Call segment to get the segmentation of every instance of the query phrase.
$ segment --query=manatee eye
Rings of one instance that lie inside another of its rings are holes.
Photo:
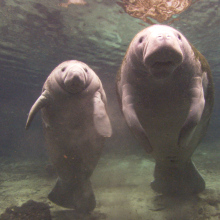
[[[180,41],[181,39],[181,35],[179,33],[177,36]]]
[[[84,68],[84,70],[87,74],[88,71],[87,68]]]
[[[63,67],[61,70],[63,73],[66,69],[66,67]]]
[[[145,37],[141,37],[139,40],[139,43],[142,43],[143,42],[143,38]]]

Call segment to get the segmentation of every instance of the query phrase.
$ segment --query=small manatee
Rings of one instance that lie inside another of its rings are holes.
[[[41,110],[44,129],[50,158],[57,172],[59,177],[55,186],[48,196],[49,199],[56,204],[68,208],[72,208],[82,212],[90,212],[95,208],[96,204],[95,198],[91,184],[90,178],[97,164],[101,154],[105,138],[110,137],[112,133],[111,124],[106,109],[107,102],[105,93],[101,81],[95,73],[89,66],[82,62],[74,60],[70,60],[62,63],[55,68],[49,76],[44,84],[41,96],[36,100],[29,113],[26,125],[26,129],[28,129],[36,113]]]

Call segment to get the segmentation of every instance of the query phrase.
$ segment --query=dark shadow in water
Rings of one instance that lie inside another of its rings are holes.
[[[219,194],[217,193],[213,190],[206,189],[205,191],[200,194],[196,195],[192,195],[188,196],[184,195],[175,197],[176,196],[167,196],[161,195],[155,196],[152,202],[153,204],[152,208],[149,210],[157,212],[162,211],[161,213],[165,218],[163,219],[176,219],[180,220],[197,219],[208,219],[214,217],[220,216],[220,214],[218,210],[219,202],[220,202],[219,198]]]
[[[164,214],[165,220],[166,218],[173,219],[185,220],[190,219],[195,219],[202,214],[203,210],[199,208],[199,204],[201,200],[197,195],[189,196],[182,196],[178,197],[170,196],[159,195],[154,198],[153,202],[153,206],[150,210],[152,211],[159,212],[161,211],[162,217]]]
[[[53,219],[56,220],[88,220],[103,220],[107,219],[107,215],[103,213],[101,213],[97,211],[93,212],[90,214],[82,214],[75,212],[77,211],[71,210],[63,210],[59,211],[56,211],[52,213]]]
[[[180,197],[174,196],[159,195],[155,196],[155,197],[153,201],[154,206],[155,207],[151,209],[154,211],[155,211],[159,210],[172,208],[183,205],[186,203],[189,203],[189,201],[196,203],[197,203],[201,200],[197,195],[187,196],[178,196]]]

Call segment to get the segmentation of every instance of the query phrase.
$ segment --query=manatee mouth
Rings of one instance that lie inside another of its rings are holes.
[[[171,61],[157,61],[151,65],[150,68],[150,73],[155,77],[159,79],[162,79],[167,77],[173,72],[176,67],[176,66],[175,62]]]
[[[176,50],[172,48],[163,48],[155,51],[152,53],[146,55],[144,61],[146,67],[151,75],[157,77],[155,78],[162,79],[167,77],[171,74],[172,74],[175,69],[181,64],[183,57],[181,52]]]
[[[170,67],[175,65],[175,63],[171,61],[167,61],[161,62],[163,61],[158,61],[154,63],[151,67],[152,68],[165,68]]]

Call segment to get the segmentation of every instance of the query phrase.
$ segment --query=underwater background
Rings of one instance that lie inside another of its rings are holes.
[[[144,151],[129,130],[121,113],[117,99],[115,82],[117,73],[130,42],[137,32],[150,25],[141,20],[130,16],[117,4],[117,0],[87,0],[87,4],[83,5],[70,4],[66,7],[61,7],[64,1],[54,0],[0,0],[0,127],[0,214],[4,212],[7,207],[14,205],[19,206],[31,199],[36,201],[48,203],[52,206],[51,210],[53,219],[134,219],[155,219],[182,220],[201,219],[220,219],[220,213],[220,116],[220,0],[201,0],[192,5],[188,9],[177,16],[173,23],[163,22],[179,30],[206,58],[210,65],[215,86],[215,102],[214,109],[207,134],[193,156],[193,160],[206,182],[206,190],[199,195],[188,198],[165,198],[158,195],[150,188],[150,183],[153,179],[154,159]],[[29,109],[41,93],[42,86],[50,72],[61,62],[73,59],[79,60],[86,63],[95,71],[102,81],[107,96],[109,115],[113,129],[113,136],[106,141],[102,156],[92,178],[97,204],[95,211],[91,215],[82,216],[69,210],[58,207],[47,200],[47,195],[56,181],[56,176],[52,171],[48,171],[49,160],[46,151],[40,114],[33,121],[31,129],[25,132],[25,125]]]

